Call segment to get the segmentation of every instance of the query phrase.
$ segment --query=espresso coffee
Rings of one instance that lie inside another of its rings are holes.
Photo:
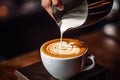
[[[77,40],[77,39],[63,38],[62,41],[62,46],[60,40],[61,39],[57,39],[51,40],[45,43],[41,46],[41,51],[42,49],[43,53],[49,56],[57,58],[67,58],[80,56],[86,53],[87,49],[87,47],[84,42]]]

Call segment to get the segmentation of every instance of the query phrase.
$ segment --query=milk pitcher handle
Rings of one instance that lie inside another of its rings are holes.
[[[91,69],[95,66],[95,62],[94,57],[95,56],[92,55],[88,56],[88,60],[89,58],[92,62],[93,63],[87,66],[82,65],[84,66],[83,67],[81,71],[86,71]]]

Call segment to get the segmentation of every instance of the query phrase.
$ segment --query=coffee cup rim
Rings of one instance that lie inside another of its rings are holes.
[[[86,48],[85,52],[82,54],[77,56],[71,57],[58,57],[50,56],[44,53],[40,47],[40,54],[42,54],[49,58],[60,60],[63,60],[74,59],[84,56],[88,51],[88,48]]]
[[[52,39],[54,40],[50,40],[44,43],[40,48],[40,54],[42,54],[46,56],[47,57],[55,59],[63,59],[61,60],[69,59],[73,59],[83,56],[88,52],[88,48],[86,44],[85,43],[86,49],[83,54],[77,55],[79,56],[67,57],[56,57],[45,54],[43,50],[42,49],[43,46],[47,43],[51,41],[57,40],[61,40],[59,39]],[[74,39],[72,38],[62,38],[65,39]],[[78,40],[77,38],[76,40]],[[82,42],[84,42],[83,40]],[[80,41],[80,40],[79,39],[79,41]]]

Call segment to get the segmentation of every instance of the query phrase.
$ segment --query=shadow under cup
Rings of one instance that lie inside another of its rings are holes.
[[[68,44],[74,46],[73,48],[78,48],[74,50],[73,51],[75,52],[70,51],[70,54],[67,54],[67,57],[66,54],[63,53],[62,52],[62,57],[59,56],[59,54],[56,54],[54,57],[51,53],[55,51],[47,51],[44,49],[47,48],[49,50],[49,47],[51,47],[51,44],[57,43],[56,44],[59,42],[60,44],[60,39],[57,39],[51,40],[43,44],[40,49],[41,56],[42,62],[47,71],[54,77],[57,79],[64,80],[64,79],[68,79],[74,76],[80,72],[83,71],[89,70],[93,68],[95,64],[93,57],[90,58],[93,63],[85,68],[84,69],[85,60],[85,56],[88,50],[88,49],[84,42],[74,39],[63,38],[63,42],[67,42],[64,44]],[[56,53],[58,51],[54,52]],[[73,56],[70,55],[73,54],[71,55],[75,55]],[[79,50],[82,49],[84,50]],[[75,53],[76,51],[76,54],[74,54]],[[75,46],[76,45],[78,46]],[[68,49],[68,46],[67,47]]]

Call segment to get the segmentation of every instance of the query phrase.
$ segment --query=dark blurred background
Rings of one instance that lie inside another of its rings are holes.
[[[50,39],[57,38],[59,35],[59,28],[53,23],[55,23],[47,13],[43,9],[40,4],[40,0],[0,0],[0,55],[4,56],[8,58],[10,58],[26,52],[39,48],[42,43]]]
[[[22,54],[29,51],[40,48],[40,45],[46,41],[51,39],[58,38],[59,38],[60,34],[59,29],[55,22],[53,20],[41,6],[41,4],[40,6],[41,0],[0,0],[0,56],[2,56],[6,58],[11,58]],[[86,28],[80,29],[70,32],[65,33],[64,37],[68,37],[80,35],[95,31],[102,28],[107,24],[115,24],[115,26],[119,26],[120,24],[120,15],[119,17],[120,11],[119,5],[120,1],[119,0],[115,0],[112,11],[110,13],[105,19],[101,21],[96,24],[90,26]]]

